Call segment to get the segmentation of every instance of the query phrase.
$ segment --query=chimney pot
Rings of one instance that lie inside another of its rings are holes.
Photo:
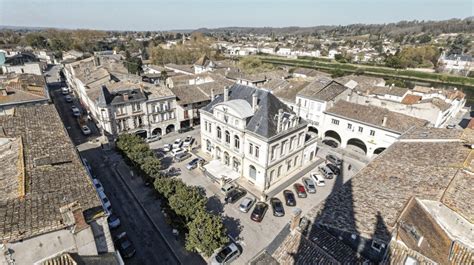
[[[228,101],[229,93],[229,88],[227,85],[224,89],[224,102],[227,101]]]
[[[258,106],[258,99],[256,91],[254,94],[253,92],[252,99],[252,108],[254,112],[257,110]]]
[[[385,116],[383,117],[382,126],[384,126],[385,128],[387,121],[387,116]]]
[[[129,94],[128,93],[124,93],[123,96],[124,100],[127,101],[129,100]]]

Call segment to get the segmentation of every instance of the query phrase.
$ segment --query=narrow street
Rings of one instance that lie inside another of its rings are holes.
[[[89,121],[88,125],[93,133],[87,137],[83,135],[76,120],[71,111],[71,105],[81,106],[75,97],[73,103],[67,103],[61,93],[60,88],[65,85],[57,82],[49,85],[52,99],[71,138],[82,157],[87,159],[92,168],[93,174],[100,180],[104,187],[107,196],[111,202],[114,213],[118,215],[121,224],[116,230],[111,230],[114,237],[125,230],[136,249],[136,255],[130,259],[125,259],[125,264],[204,264],[202,258],[197,254],[186,252],[182,246],[173,237],[165,238],[161,231],[167,224],[162,220],[156,224],[160,214],[159,201],[155,198],[152,188],[142,185],[131,188],[128,182],[118,175],[115,166],[122,163],[121,158],[113,151],[105,152],[95,140],[99,134],[95,125]],[[153,199],[153,204],[148,206],[146,213],[142,202],[136,197],[137,193]],[[157,211],[159,214],[150,214],[149,211]],[[170,247],[168,240],[175,241]]]

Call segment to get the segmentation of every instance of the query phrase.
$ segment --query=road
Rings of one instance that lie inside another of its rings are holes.
[[[144,211],[140,203],[133,195],[131,191],[128,187],[116,173],[113,166],[114,161],[109,158],[110,153],[105,153],[94,139],[99,136],[97,130],[93,124],[89,121],[89,126],[93,132],[90,136],[86,137],[82,134],[76,120],[73,116],[70,109],[72,103],[65,102],[64,97],[59,88],[65,84],[55,82],[49,85],[52,99],[72,140],[77,147],[80,155],[88,160],[93,170],[93,174],[101,181],[105,189],[105,192],[112,204],[113,210],[119,217],[122,225],[117,229],[112,231],[112,235],[115,236],[121,232],[126,231],[138,252],[133,258],[125,260],[126,264],[179,264],[181,263],[158,230],[154,223]],[[80,106],[76,100],[75,105]]]

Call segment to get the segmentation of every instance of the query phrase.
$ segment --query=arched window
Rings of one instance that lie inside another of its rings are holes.
[[[238,136],[234,136],[234,144],[235,148],[240,149],[240,140]]]
[[[230,144],[230,132],[229,131],[225,131],[225,139],[226,143]]]
[[[220,139],[221,139],[222,136],[221,129],[220,127],[217,127],[217,138]]]
[[[208,140],[206,140],[206,147],[207,151],[211,151],[211,142]]]
[[[250,178],[254,179],[255,181],[256,177],[256,168],[252,165],[250,165],[249,168],[249,174]]]
[[[228,153],[226,152],[224,152],[224,161],[225,165],[229,166],[230,164],[230,158]]]
[[[234,171],[239,172],[240,165],[240,161],[238,159],[234,157],[233,160],[233,169]]]

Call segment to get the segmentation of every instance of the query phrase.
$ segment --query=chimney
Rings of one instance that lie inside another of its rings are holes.
[[[295,208],[292,212],[292,214],[290,222],[290,231],[294,231],[295,229],[299,227],[300,220],[301,218],[302,210],[299,208]]]
[[[283,109],[279,109],[278,113],[277,128],[277,133],[279,133],[282,129],[282,123],[283,113]]]
[[[346,101],[350,102],[351,94],[348,94],[346,98]]]
[[[211,94],[211,101],[213,101],[215,96],[214,93],[214,89],[211,88],[211,92],[210,90]]]
[[[382,126],[384,126],[385,128],[387,121],[387,116],[385,116],[383,117]]]
[[[128,92],[127,92],[123,94],[123,97],[124,101],[128,101],[129,100],[129,96]]]
[[[252,108],[255,113],[258,107],[258,99],[257,94],[255,91],[252,96]]]
[[[227,101],[228,101],[229,92],[229,88],[227,85],[224,89],[224,102]]]

